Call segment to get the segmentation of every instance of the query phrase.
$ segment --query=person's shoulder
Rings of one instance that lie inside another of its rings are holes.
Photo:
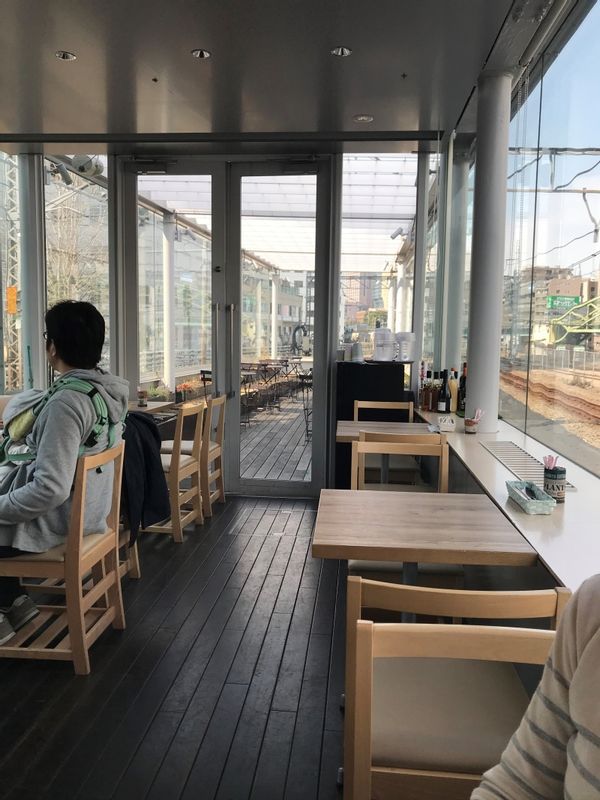
[[[596,613],[600,620],[600,574],[597,574],[585,580],[576,593],[578,597],[580,606],[592,608],[596,610]]]

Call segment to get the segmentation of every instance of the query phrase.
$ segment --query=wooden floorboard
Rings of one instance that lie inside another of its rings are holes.
[[[270,408],[255,412],[251,416],[251,423],[242,426],[240,452],[242,478],[311,481],[311,466],[312,444],[306,441],[306,430],[302,403],[287,398],[282,400],[280,409]]]
[[[69,664],[9,661],[0,663],[0,697],[3,701],[0,723],[0,782],[3,799],[85,800],[274,799],[329,800],[340,796],[334,780],[341,757],[343,717],[338,705],[343,679],[344,572],[337,563],[313,560],[309,548],[317,504],[303,500],[230,498],[203,527],[187,530],[183,546],[158,535],[140,537],[142,581],[124,580],[127,630],[106,632],[91,650],[92,675],[76,678]]]

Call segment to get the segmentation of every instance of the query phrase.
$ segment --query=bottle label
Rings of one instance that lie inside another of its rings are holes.
[[[439,402],[438,400],[437,408],[438,412],[446,413],[446,404],[445,400],[440,400]]]

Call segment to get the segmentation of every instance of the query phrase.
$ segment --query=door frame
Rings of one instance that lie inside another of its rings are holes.
[[[328,155],[303,157],[263,155],[243,158],[226,156],[209,160],[200,156],[141,158],[122,158],[124,172],[132,174],[211,175],[212,215],[212,352],[213,386],[216,395],[231,392],[234,373],[239,374],[240,355],[241,225],[240,210],[242,177],[256,175],[317,174],[315,254],[315,315],[313,357],[313,387],[312,465],[311,482],[240,479],[240,426],[239,381],[235,388],[234,402],[227,403],[224,457],[226,491],[234,493],[259,496],[316,497],[331,477],[335,437],[334,392],[339,272],[339,221],[341,197],[341,157]],[[136,366],[135,374],[127,369],[129,379],[137,385],[139,373],[136,334],[135,343],[127,340],[127,367]],[[129,219],[137,220],[137,192],[129,194]],[[137,258],[135,271],[129,270],[129,284],[137,280]],[[137,224],[132,225],[131,232],[137,252]],[[134,315],[130,296],[128,317]],[[137,299],[134,307],[137,327]],[[132,353],[132,343],[137,353]]]

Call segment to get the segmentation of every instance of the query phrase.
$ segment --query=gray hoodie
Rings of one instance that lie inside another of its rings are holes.
[[[14,469],[0,481],[0,545],[13,547],[30,552],[43,552],[57,545],[63,544],[69,528],[71,505],[71,496],[80,446],[87,440],[96,421],[96,413],[89,397],[73,390],[63,389],[52,396],[40,413],[25,443],[35,459],[30,463],[15,465]],[[121,422],[128,408],[128,381],[100,370],[77,370],[65,373],[62,377],[75,377],[88,381],[96,386],[106,402],[111,422],[116,425],[115,440],[120,442],[122,431]],[[104,532],[111,501],[112,467],[100,473],[89,473],[85,508],[84,533]],[[27,390],[11,399],[3,412],[4,425],[31,405],[44,394],[39,390]],[[101,452],[108,446],[108,430],[95,447],[86,450],[86,454]]]

